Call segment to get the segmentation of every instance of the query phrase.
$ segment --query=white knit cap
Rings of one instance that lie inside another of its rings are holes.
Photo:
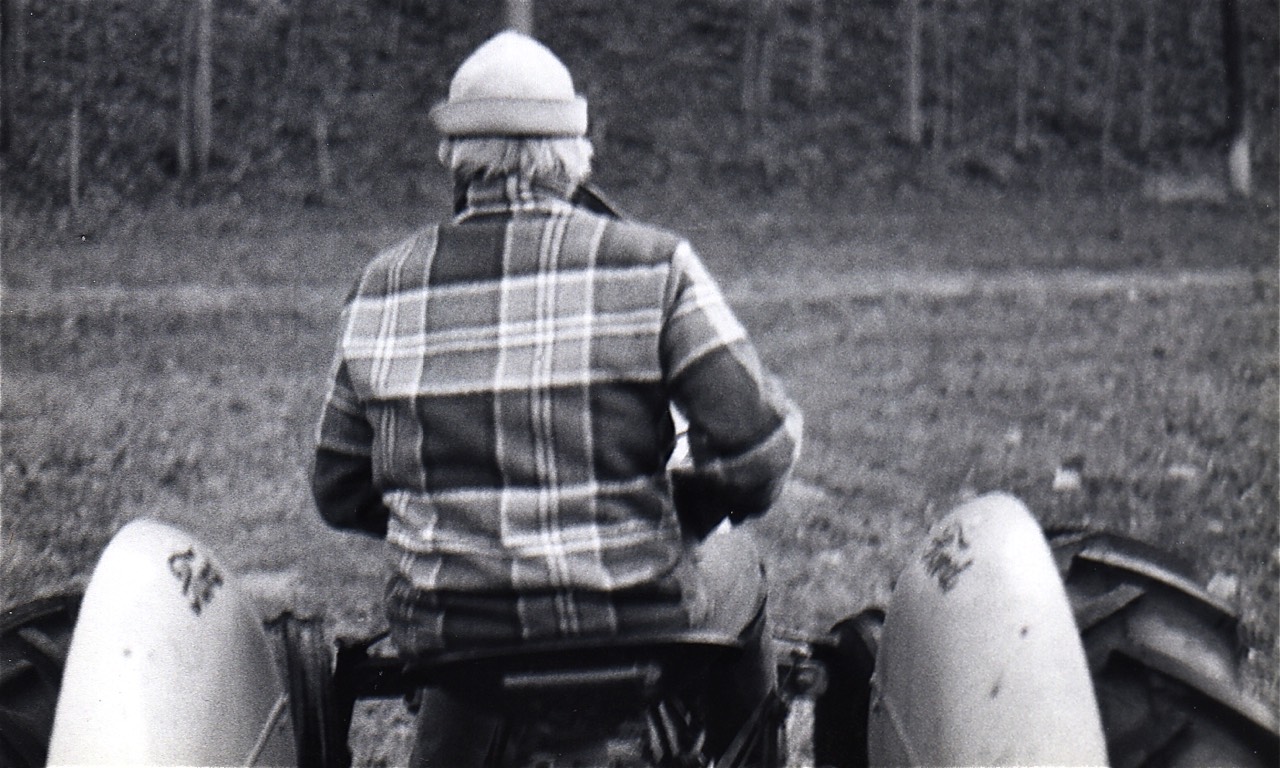
[[[429,115],[439,131],[448,136],[585,136],[588,124],[586,100],[576,94],[569,71],[549,49],[530,37],[510,29],[498,34],[479,47],[458,67],[450,86],[448,99],[436,104]]]

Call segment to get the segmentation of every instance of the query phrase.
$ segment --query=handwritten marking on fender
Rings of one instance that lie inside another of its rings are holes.
[[[954,588],[961,574],[973,564],[973,558],[964,556],[970,546],[964,535],[963,528],[957,523],[950,523],[933,537],[922,558],[923,563],[929,576],[935,579],[944,593]]]
[[[193,548],[189,547],[186,550],[174,553],[168,559],[169,570],[180,582],[182,595],[186,597],[193,612],[198,616],[206,605],[211,602],[216,591],[223,583],[223,578],[211,561],[197,554]]]

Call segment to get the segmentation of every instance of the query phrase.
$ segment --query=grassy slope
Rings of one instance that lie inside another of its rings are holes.
[[[719,274],[763,352],[807,412],[807,449],[795,483],[774,515],[754,524],[769,547],[779,624],[799,632],[816,632],[850,609],[885,597],[897,566],[931,520],[969,492],[1013,490],[1049,525],[1089,523],[1159,542],[1189,558],[1206,581],[1216,574],[1236,579],[1263,693],[1275,701],[1280,536],[1277,530],[1277,300],[1274,221],[1245,208],[1156,208],[1134,201],[1018,202],[976,192],[964,199],[854,205],[773,202],[745,207],[728,198],[702,197],[699,216],[660,196],[624,204],[690,231]],[[6,258],[3,317],[4,431],[0,603],[84,577],[101,547],[122,521],[145,514],[172,520],[205,537],[269,604],[324,610],[349,631],[366,631],[378,622],[381,572],[376,546],[330,532],[318,523],[307,499],[305,470],[337,306],[348,278],[371,249],[395,239],[416,217],[277,216],[215,210],[155,215],[121,225],[121,234],[100,241],[36,242]],[[1085,458],[1084,484],[1078,492],[1054,493],[1051,478],[1061,461],[1077,455]],[[184,285],[174,298],[160,287]]]

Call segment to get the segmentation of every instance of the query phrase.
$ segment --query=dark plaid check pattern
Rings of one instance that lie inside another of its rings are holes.
[[[321,420],[313,481],[318,508],[330,524],[385,534],[395,556],[389,598],[391,617],[415,626],[419,646],[488,639],[617,632],[628,622],[625,603],[646,604],[682,623],[696,622],[697,578],[687,562],[688,532],[676,512],[673,495],[707,519],[757,514],[772,504],[799,448],[799,414],[764,374],[742,327],[689,245],[670,233],[577,209],[562,194],[512,178],[470,186],[467,207],[451,222],[426,229],[377,256],[365,270],[342,315],[333,381]],[[675,441],[671,406],[687,418],[694,468],[671,481],[666,465]]]

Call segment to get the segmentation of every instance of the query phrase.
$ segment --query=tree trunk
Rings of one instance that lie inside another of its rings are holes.
[[[401,32],[405,10],[405,0],[396,0],[391,13],[391,17],[383,43],[383,54],[387,56],[395,56],[399,51]]]
[[[332,197],[334,173],[329,144],[329,118],[327,108],[321,107],[316,110],[314,118],[313,133],[315,144],[319,186],[318,197],[322,203],[327,203]]]
[[[1252,187],[1250,153],[1250,127],[1248,123],[1244,66],[1244,48],[1237,0],[1220,0],[1220,9],[1222,17],[1222,46],[1226,87],[1226,124],[1228,140],[1227,162],[1228,178],[1233,192],[1243,195],[1251,195]]]
[[[1114,146],[1117,116],[1119,105],[1120,45],[1125,19],[1123,3],[1113,0],[1110,4],[1109,29],[1106,57],[1105,92],[1105,102],[1100,145],[1101,158],[1104,168],[1109,168],[1116,158],[1116,151]]]
[[[72,101],[69,125],[67,152],[68,174],[68,202],[73,217],[77,214],[80,206],[81,168],[81,132],[82,98],[78,90]]]
[[[28,5],[27,0],[9,0],[13,12],[11,28],[13,53],[15,66],[16,82],[21,85],[24,81],[26,74],[27,44],[27,27]]]
[[[292,86],[297,75],[304,53],[305,18],[308,0],[292,0],[285,45],[285,82]]]
[[[202,177],[207,171],[210,163],[213,127],[212,116],[212,60],[213,28],[213,0],[198,0],[199,8],[199,22],[197,26],[197,56],[193,88],[194,104],[194,123],[195,161],[197,173]]]
[[[1158,0],[1143,0],[1143,39],[1141,76],[1139,136],[1138,141],[1139,149],[1144,153],[1149,151],[1153,142],[1155,133],[1155,109],[1156,53],[1155,48],[1156,38],[1155,29],[1157,21]]]
[[[754,117],[757,111],[757,77],[759,56],[760,52],[758,23],[755,8],[757,0],[748,0],[748,13],[743,40],[740,79],[740,106],[749,123]]]
[[[0,5],[0,101],[0,152],[9,151],[17,121],[16,96],[25,74],[26,26],[26,0],[4,0]]]
[[[1030,84],[1033,78],[1032,43],[1028,4],[1029,0],[1017,0],[1015,24],[1016,47],[1015,124],[1014,149],[1017,154],[1024,155],[1030,147],[1028,107]]]
[[[953,16],[948,12],[943,18],[944,25],[943,32],[946,36],[944,46],[947,63],[946,74],[946,102],[947,106],[948,140],[951,146],[961,146],[964,140],[963,83],[960,54],[964,49],[963,44],[955,42],[956,34],[964,32],[965,26],[958,30],[954,29],[958,19],[963,19],[959,15]]]
[[[1061,4],[1065,17],[1064,21],[1063,48],[1060,57],[1061,62],[1058,113],[1064,127],[1068,124],[1075,111],[1077,90],[1080,79],[1079,70],[1081,58],[1080,49],[1082,38],[1082,10],[1080,2],[1067,2]]]
[[[744,36],[741,79],[741,105],[748,118],[754,118],[759,108],[759,75],[762,50],[762,31],[764,26],[762,4],[768,0],[746,0],[747,16]]]
[[[530,36],[534,35],[535,28],[534,21],[534,0],[505,0],[505,19],[506,27]]]
[[[12,77],[10,62],[11,55],[10,50],[11,45],[6,39],[6,35],[12,22],[11,18],[6,21],[6,7],[0,3],[0,152],[7,152],[10,147],[10,127],[14,117],[12,108],[13,92]]]
[[[743,47],[740,97],[745,119],[745,128],[749,131],[758,126],[770,101],[774,46],[776,42],[776,0],[747,0],[747,16]]]
[[[69,65],[70,104],[66,148],[68,205],[73,221],[78,214],[81,202],[83,141],[83,107],[95,61],[93,39],[83,6],[73,5],[62,31],[61,56]]]
[[[953,65],[950,52],[947,5],[947,0],[934,0],[930,17],[934,52],[933,61],[934,81],[936,95],[932,121],[933,129],[931,147],[935,150],[942,150],[948,138],[952,138],[953,125],[951,117],[953,89]]]
[[[816,105],[826,91],[825,63],[827,43],[824,28],[825,10],[823,0],[811,0],[809,34],[809,54],[807,88],[806,94],[808,103],[811,107]]]
[[[906,0],[904,5],[906,40],[905,123],[906,140],[913,146],[919,147],[923,139],[923,117],[921,104],[923,88],[922,67],[922,19],[920,0]]]
[[[196,32],[198,11],[195,0],[188,0],[184,15],[179,67],[179,109],[176,131],[176,147],[178,175],[185,180],[192,174],[192,145],[191,141],[193,118],[193,100],[192,83],[193,63],[195,58]]]
[[[756,80],[757,103],[762,115],[772,102],[772,83],[778,39],[777,30],[777,17],[773,13],[776,8],[776,3],[771,0],[767,4],[768,20],[764,27],[760,44],[759,67]]]

